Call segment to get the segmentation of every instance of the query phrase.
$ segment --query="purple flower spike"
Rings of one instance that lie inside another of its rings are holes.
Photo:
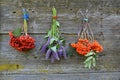
[[[42,46],[41,51],[41,53],[45,53],[47,47],[50,43],[50,37],[49,37],[46,43]]]
[[[61,57],[63,54],[63,50],[64,49],[60,48],[58,50],[58,55]]]
[[[63,55],[66,60],[67,58],[67,54],[64,46],[61,46],[63,50]]]
[[[46,53],[46,61],[50,56],[52,51],[53,50],[49,49],[48,50]]]
[[[59,55],[58,57],[58,53],[53,51],[52,53],[55,58],[55,59],[60,60]]]
[[[55,58],[52,53],[51,58],[51,62],[54,63],[55,59]]]

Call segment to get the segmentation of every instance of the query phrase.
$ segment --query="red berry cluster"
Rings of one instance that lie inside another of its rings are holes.
[[[97,40],[95,40],[92,42],[88,41],[90,40],[84,39],[79,39],[77,43],[71,43],[71,46],[77,50],[75,51],[82,55],[84,55],[88,54],[91,50],[97,53],[104,51],[103,50],[103,49],[102,45],[99,44]]]
[[[27,51],[35,47],[35,43],[34,45],[35,41],[32,37],[31,37],[28,35],[21,35],[20,37],[16,37],[11,33],[13,32],[9,32],[10,40],[9,44],[16,49],[20,51]]]

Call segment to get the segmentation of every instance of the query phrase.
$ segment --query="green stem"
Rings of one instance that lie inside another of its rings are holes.
[[[53,21],[52,25],[53,23],[52,28],[52,37],[55,37],[56,35],[56,27],[57,29],[56,24],[56,19],[53,19]],[[53,12],[53,16],[56,16],[56,10],[53,6],[52,10]]]
[[[24,19],[24,30],[26,36],[27,34],[27,21],[28,20]]]

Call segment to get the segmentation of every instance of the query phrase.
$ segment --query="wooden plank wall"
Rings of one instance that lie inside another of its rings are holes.
[[[120,80],[120,0],[0,0],[0,80]],[[85,68],[83,62],[85,58],[79,55],[69,47],[69,43],[74,42],[76,41],[77,37],[77,33],[80,27],[82,18],[79,12],[86,9],[90,10],[89,11],[88,16],[89,16],[89,20],[94,32],[95,38],[103,45],[104,49],[103,53],[100,54],[96,68],[90,70]],[[61,60],[60,62],[56,62],[52,64],[50,61],[45,61],[44,56],[40,56],[40,52],[39,50],[40,46],[46,41],[42,38],[46,33],[46,31],[50,28],[52,15],[51,10],[52,6],[55,6],[58,11],[58,19],[61,25],[60,29],[67,42],[67,52],[69,53],[73,53],[73,55],[66,60]],[[30,51],[26,54],[26,53],[19,52],[11,47],[9,45],[9,39],[8,32],[13,30],[17,27],[21,27],[23,24],[22,14],[21,10],[23,7],[27,9],[30,15],[29,26],[29,31],[30,35],[36,39],[36,48]]]

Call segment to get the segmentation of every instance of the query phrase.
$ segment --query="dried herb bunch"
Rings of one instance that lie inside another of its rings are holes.
[[[52,11],[53,15],[52,19],[52,23],[51,28],[47,33],[48,34],[44,37],[48,40],[47,41],[41,48],[41,53],[45,53],[46,60],[51,59],[52,64],[55,60],[59,60],[58,61],[61,59],[59,58],[63,56],[66,60],[67,57],[66,50],[64,46],[65,44],[65,40],[64,40],[62,36],[61,38],[61,34],[59,30],[60,25],[58,21],[57,20],[57,13],[55,8],[53,6]]]
[[[100,45],[98,41],[94,39],[94,37],[93,32],[89,23],[88,24],[87,12],[86,10],[86,13],[83,14],[81,11],[81,13],[83,16],[84,17],[82,21],[82,27],[79,33],[78,34],[78,41],[75,43],[71,43],[71,46],[76,49],[76,51],[77,53],[86,57],[88,58],[84,61],[85,67],[90,68],[97,66],[96,65],[97,53],[99,53],[103,51],[103,49],[102,45]]]
[[[35,46],[35,39],[33,38],[29,35],[28,36],[27,29],[27,20],[29,19],[29,15],[27,13],[25,9],[23,9],[23,15],[24,21],[23,30],[24,28],[23,34],[21,34],[22,32],[22,28],[18,28],[13,31],[10,31],[9,33],[10,39],[10,43],[9,41],[10,46],[11,46],[19,51],[27,51],[33,49]]]

